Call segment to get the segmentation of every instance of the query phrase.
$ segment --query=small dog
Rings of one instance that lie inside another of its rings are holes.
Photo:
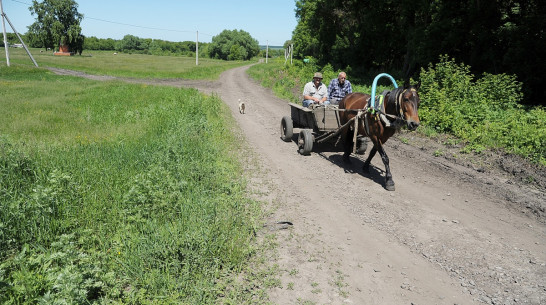
[[[239,104],[239,112],[242,114],[246,113],[245,112],[245,103],[240,99],[238,100]]]

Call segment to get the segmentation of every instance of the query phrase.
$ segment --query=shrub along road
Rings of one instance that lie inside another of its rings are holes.
[[[269,203],[270,214],[261,236],[275,232],[279,247],[271,255],[271,264],[278,264],[280,272],[280,286],[270,289],[271,302],[278,304],[543,304],[546,300],[546,232],[544,172],[528,170],[523,164],[509,166],[510,157],[488,155],[475,160],[463,161],[449,153],[437,154],[439,144],[409,132],[386,143],[397,191],[390,192],[383,188],[383,163],[377,155],[373,162],[370,176],[362,175],[363,156],[353,156],[351,165],[342,164],[341,149],[329,144],[316,147],[310,156],[300,156],[294,141],[286,143],[280,140],[279,126],[282,117],[291,114],[288,104],[249,78],[245,66],[224,72],[217,82],[171,80],[127,80],[152,84],[194,87],[206,93],[217,93],[231,109],[249,148],[242,160],[254,160],[246,164],[252,189],[248,192]],[[509,173],[498,170],[491,160],[496,160],[514,170]],[[246,114],[239,114],[238,98],[246,103]],[[524,182],[518,176],[533,174],[534,183]],[[275,225],[280,221],[290,221],[293,225]],[[77,75],[69,71],[58,69],[57,73]]]

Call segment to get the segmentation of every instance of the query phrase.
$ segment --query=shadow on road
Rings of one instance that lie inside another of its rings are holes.
[[[365,158],[369,152],[363,155],[351,154],[351,163],[349,164],[343,162],[343,150],[341,142],[337,143],[335,138],[331,140],[323,143],[318,143],[314,142],[312,152],[318,155],[322,158],[343,169],[345,173],[358,174],[373,181],[379,185],[384,186],[385,180],[385,170],[370,164],[369,173],[364,173],[363,168]],[[290,140],[294,145],[294,149],[298,152],[298,132],[295,132]],[[302,158],[307,157],[302,155]]]

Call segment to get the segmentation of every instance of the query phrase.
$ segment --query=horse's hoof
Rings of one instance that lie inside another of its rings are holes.
[[[388,180],[385,185],[385,189],[389,191],[395,191],[395,185],[393,181],[392,180]]]

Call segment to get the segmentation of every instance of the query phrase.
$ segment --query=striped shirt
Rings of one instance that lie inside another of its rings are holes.
[[[330,83],[328,87],[328,100],[334,100],[332,99],[341,100],[346,95],[350,93],[352,93],[352,88],[351,84],[347,79],[342,86],[337,78],[334,78]]]

